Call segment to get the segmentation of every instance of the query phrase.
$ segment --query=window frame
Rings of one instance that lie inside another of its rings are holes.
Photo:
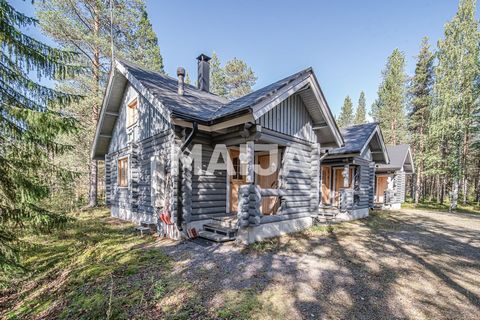
[[[131,128],[138,124],[139,118],[139,101],[138,96],[136,96],[127,103],[126,118],[126,129]],[[130,123],[131,113],[134,112],[135,114],[135,120],[134,122]],[[135,108],[131,107],[135,104]],[[131,111],[134,110],[136,111]]]
[[[129,171],[130,167],[129,156],[125,156],[117,159],[117,182],[118,188],[123,188],[121,189],[127,188],[129,187],[130,169]],[[122,178],[121,180],[122,175],[120,174],[121,170],[120,164],[121,162],[125,162],[126,164],[125,177],[125,184],[121,184]]]

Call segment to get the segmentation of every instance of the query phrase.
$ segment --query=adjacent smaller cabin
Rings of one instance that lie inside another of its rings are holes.
[[[414,167],[412,155],[410,147],[408,144],[400,144],[402,145],[387,146],[387,150],[390,158],[390,163],[386,164],[379,164],[376,169],[375,190],[375,206],[387,209],[400,209],[403,202],[405,202],[406,176],[414,173]]]
[[[336,219],[349,220],[356,219],[368,216],[369,208],[373,208],[374,202],[374,181],[376,165],[389,163],[389,157],[379,125],[375,122],[347,127],[341,130],[345,143],[343,147],[323,150],[327,153],[321,164],[321,181],[320,214],[325,216],[334,215]]]

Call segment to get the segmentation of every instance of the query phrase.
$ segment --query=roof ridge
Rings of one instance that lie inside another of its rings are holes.
[[[313,68],[312,67],[308,67],[306,68],[301,70],[283,78],[273,82],[267,85],[262,87],[236,99],[229,101],[226,105],[222,106],[221,106],[215,111],[214,111],[212,115],[214,120],[218,115],[219,111],[222,110],[223,107],[227,106],[247,97],[267,88],[268,87],[280,82],[287,80],[287,79],[291,78],[293,79],[286,84],[288,84],[289,83],[302,74],[312,72]],[[247,107],[248,107],[259,102],[263,100],[273,93],[281,89],[279,88],[275,89],[270,92],[266,93],[263,95],[254,100],[253,102],[246,106]]]
[[[137,68],[147,72],[150,72],[155,74],[166,79],[177,82],[179,80],[165,73],[163,73],[146,68],[136,63],[128,61],[124,59],[116,59],[116,61],[121,62],[119,63],[130,65]],[[223,98],[225,98],[209,91],[204,91],[199,89],[195,86],[191,84],[184,83],[184,86],[187,86],[188,88],[198,92],[212,95],[216,97]],[[227,103],[229,102],[228,100]]]

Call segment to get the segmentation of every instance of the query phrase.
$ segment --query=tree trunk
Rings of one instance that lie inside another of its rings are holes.
[[[94,207],[98,205],[97,193],[98,185],[97,172],[98,174],[98,164],[96,160],[92,160],[90,163],[89,182],[89,202],[88,206],[90,207]]]
[[[417,170],[416,176],[415,191],[415,195],[414,197],[415,201],[415,205],[418,205],[420,196],[420,192],[422,189],[422,181],[421,172],[422,172],[420,167],[418,167]]]
[[[442,194],[441,187],[441,181],[439,173],[438,175],[437,173],[435,185],[436,189],[436,201],[437,203],[441,203],[441,192]]]
[[[459,185],[459,179],[457,178],[455,178],[453,183],[452,190],[451,203],[449,211],[451,212],[455,212],[457,208],[458,197]]]
[[[95,99],[92,108],[92,117],[93,123],[97,123],[98,119],[99,111],[99,106],[100,78],[100,49],[98,45],[94,48],[93,57],[93,63],[92,67],[93,77],[95,81]],[[93,207],[98,205],[98,162],[95,160],[91,160],[90,166],[89,189],[89,207]],[[100,25],[100,9],[97,4],[93,26],[94,34],[95,39],[99,39]]]
[[[462,190],[463,196],[463,202],[462,200],[463,205],[465,205],[467,204],[468,188],[468,180],[465,174],[464,173],[462,188],[464,189]]]

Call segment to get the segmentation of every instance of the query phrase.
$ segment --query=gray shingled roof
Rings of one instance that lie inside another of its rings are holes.
[[[133,77],[134,77],[166,107],[175,114],[184,116],[202,121],[208,121],[212,119],[212,115],[223,106],[229,102],[226,99],[208,92],[202,91],[191,85],[185,84],[183,96],[177,94],[178,84],[178,80],[156,72],[143,69],[129,62],[119,61]]]
[[[339,154],[344,154],[359,153],[368,142],[368,140],[372,133],[378,125],[377,123],[368,123],[364,124],[356,125],[340,129],[341,133],[344,139],[345,144],[343,147],[330,150],[330,154],[334,155]]]
[[[269,97],[277,92],[292,82],[301,77],[308,76],[312,71],[311,67],[303,70],[269,85],[257,90],[237,99],[230,102],[220,109],[214,114],[214,118],[218,118],[247,109],[252,106]]]
[[[381,171],[398,170],[405,166],[404,170],[408,173],[413,172],[413,168],[410,159],[409,155],[410,147],[408,144],[403,144],[399,145],[390,145],[386,147],[389,155],[390,160],[390,164],[383,164],[378,166],[377,171]]]
[[[155,72],[144,69],[129,62],[119,61],[133,77],[134,77],[166,107],[175,114],[179,116],[183,116],[201,121],[212,121],[242,111],[246,110],[251,106],[270,96],[293,81],[312,72],[311,68],[306,69],[294,74],[235,100],[229,101],[224,98],[208,92],[202,91],[193,86],[185,84],[185,90],[183,96],[178,95],[177,90],[178,86],[177,79]]]

